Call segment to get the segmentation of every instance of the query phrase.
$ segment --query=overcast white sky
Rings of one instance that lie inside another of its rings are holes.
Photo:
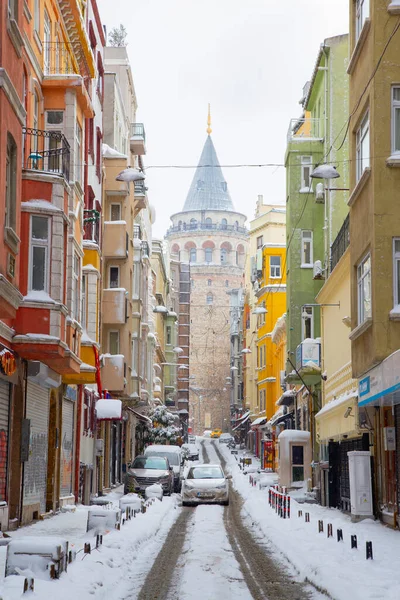
[[[206,136],[207,104],[211,102],[213,139],[221,164],[240,164],[283,163],[289,119],[299,116],[301,109],[299,105],[303,86],[311,76],[320,45],[326,37],[348,32],[348,0],[97,0],[101,17],[108,30],[123,23],[128,31],[128,49],[139,106],[137,120],[145,124],[147,140],[146,166],[159,165],[197,165]],[[265,202],[285,202],[285,169],[281,168],[223,168],[235,208],[252,219],[258,194],[263,194]],[[182,209],[194,169],[149,169],[147,173],[148,195],[158,214],[154,229],[155,237],[162,237],[169,225],[169,215]]]

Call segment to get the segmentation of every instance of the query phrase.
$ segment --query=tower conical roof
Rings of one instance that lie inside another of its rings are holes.
[[[208,135],[190,188],[183,208],[183,212],[205,210],[219,210],[234,211],[234,207],[218,159],[213,142],[210,135]]]

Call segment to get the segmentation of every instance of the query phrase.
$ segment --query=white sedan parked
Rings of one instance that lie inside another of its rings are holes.
[[[188,472],[182,484],[182,502],[183,506],[202,503],[217,503],[225,505],[229,505],[229,491],[228,480],[231,476],[225,476],[220,465],[204,464],[191,467]]]

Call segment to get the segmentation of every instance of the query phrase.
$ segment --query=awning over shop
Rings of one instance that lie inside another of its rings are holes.
[[[243,417],[242,417],[232,429],[232,431],[234,431],[243,426],[250,418],[250,411]]]
[[[297,390],[286,390],[278,400],[276,403],[279,406],[292,406],[294,403],[294,399],[297,394]]]
[[[369,405],[374,406],[391,406],[396,404],[400,404],[400,350],[397,350],[385,359],[378,365],[367,372],[366,376],[359,380],[359,406],[365,406]]]
[[[128,408],[127,410],[131,412],[140,420],[149,424],[153,424],[152,423],[151,419],[147,416],[141,413],[136,410],[129,407]]]
[[[97,420],[122,420],[122,401],[115,399],[101,399],[96,401],[96,410]]]
[[[358,390],[352,390],[339,396],[322,407],[315,417],[320,440],[322,441],[332,439],[337,439],[344,435],[358,435],[358,430],[357,425],[358,421],[357,417],[358,405]]]
[[[258,427],[266,423],[267,420],[266,417],[259,417],[254,421],[252,422],[251,427],[254,428]]]

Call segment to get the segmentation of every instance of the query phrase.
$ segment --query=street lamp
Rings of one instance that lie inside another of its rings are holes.
[[[337,171],[335,166],[328,164],[320,164],[310,174],[310,179],[320,179],[327,180],[327,194],[325,204],[324,227],[324,243],[325,247],[324,252],[325,255],[324,260],[324,270],[326,274],[328,270],[328,253],[331,246],[331,240],[329,239],[331,235],[331,227],[329,227],[329,236],[328,233],[328,217],[329,211],[328,202],[330,205],[330,187],[329,180],[337,178],[341,177]]]

